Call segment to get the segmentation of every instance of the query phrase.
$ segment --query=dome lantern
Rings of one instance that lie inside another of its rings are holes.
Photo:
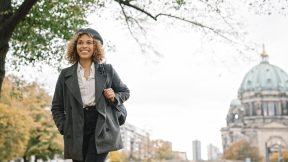
[[[261,52],[260,56],[261,54],[262,62],[268,62],[269,55],[267,54],[265,49],[265,45],[263,43],[263,45],[262,48],[263,46],[262,53]]]

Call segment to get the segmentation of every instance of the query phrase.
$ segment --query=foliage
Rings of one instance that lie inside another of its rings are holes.
[[[276,14],[280,14],[286,16],[287,16],[288,12],[287,11],[288,5],[288,1],[286,0],[280,0],[276,1],[270,0],[261,0],[257,1],[245,0],[247,4],[248,2],[251,11],[257,13],[255,14],[269,15]]]
[[[152,26],[151,21],[158,21],[167,22],[173,27],[186,27],[187,30],[195,30],[199,33],[203,33],[203,38],[210,40],[221,38],[231,43],[231,46],[235,47],[237,51],[241,52],[254,49],[251,43],[243,44],[244,40],[240,38],[246,34],[235,15],[238,8],[233,8],[229,1],[217,0],[197,0],[193,1],[187,0],[159,1],[143,0],[139,1],[125,0],[53,0],[49,1],[41,0],[24,0],[20,1],[14,0],[0,0],[0,38],[0,74],[0,93],[5,72],[5,59],[10,46],[9,56],[6,61],[10,64],[14,65],[13,69],[20,68],[19,65],[25,65],[38,62],[44,62],[58,68],[64,56],[64,49],[66,42],[71,36],[77,28],[88,25],[87,16],[92,15],[95,17],[93,21],[97,23],[95,19],[102,16],[105,10],[109,12],[109,18],[122,22],[122,25],[126,27],[134,39],[138,42],[140,50],[144,53],[154,53],[160,55],[153,47],[148,39],[147,33],[147,26]],[[275,2],[271,0],[256,1],[246,0],[241,0],[240,3],[244,3],[245,7],[249,6],[253,9],[266,6],[263,10],[267,8],[273,11],[278,9],[285,12],[288,5],[286,0],[279,0],[279,2]],[[242,45],[241,49],[236,47]]]
[[[57,130],[50,114],[47,113],[47,110],[43,110],[34,111],[32,115],[35,122],[35,126],[31,131],[31,135],[26,152],[25,151],[25,156],[29,157],[33,155],[36,155],[36,157],[45,160],[51,159],[53,158],[55,154],[62,154],[63,150],[63,145],[62,138]]]
[[[25,64],[34,63],[37,61],[44,61],[53,65],[56,65],[63,57],[65,43],[64,40],[68,40],[70,38],[77,28],[84,26],[87,24],[85,17],[87,13],[90,9],[93,2],[92,0],[73,0],[49,1],[41,0],[33,6],[30,12],[23,21],[18,24],[12,36],[11,43],[12,49],[11,54],[13,54],[13,63],[16,67],[20,64]],[[20,5],[14,4],[12,9],[16,10]]]
[[[16,107],[9,105],[9,106],[2,103],[0,103],[0,155],[0,159],[5,160],[11,160],[15,158],[15,157],[19,157],[22,156],[27,148],[27,144],[29,140],[30,134],[30,130],[33,126],[33,121],[31,117],[29,116],[28,112],[18,107],[17,109]]]
[[[14,31],[10,42],[11,44],[9,62],[19,68],[19,64],[28,64],[42,61],[59,68],[59,62],[63,60],[66,41],[70,38],[77,28],[88,25],[87,16],[93,16],[93,23],[97,25],[97,18],[103,16],[114,19],[123,26],[123,30],[127,29],[135,40],[139,43],[141,51],[145,53],[158,53],[149,42],[149,27],[153,27],[153,21],[160,21],[168,24],[172,27],[185,27],[186,30],[195,30],[199,33],[203,33],[203,37],[209,40],[219,38],[235,43],[235,37],[239,38],[240,33],[242,28],[233,16],[235,11],[232,6],[228,1],[215,0],[209,1],[195,0],[197,1],[180,0],[166,1],[153,1],[149,0],[139,1],[113,0],[71,0],[49,1],[39,0],[33,7],[25,18],[17,26]],[[18,0],[12,6],[14,11],[18,9],[21,4]],[[240,39],[238,43],[242,42]]]
[[[282,160],[283,158],[282,162],[288,162],[288,150],[287,149],[283,149],[285,150],[282,150]],[[271,156],[270,154],[270,162],[278,162],[278,155],[279,157],[278,152],[274,152],[274,154],[273,152]]]
[[[233,143],[225,150],[224,151],[222,158],[222,159],[231,160],[241,160],[245,161],[246,158],[250,158],[252,162],[260,162],[263,158],[260,154],[259,149],[256,147],[251,145],[247,140],[243,139],[238,141],[237,141]]]
[[[122,150],[123,151],[114,151],[109,153],[108,158],[110,162],[128,162],[128,154]]]
[[[105,16],[115,20],[125,27],[138,44],[141,51],[146,54],[154,53],[159,56],[162,54],[157,51],[149,40],[149,28],[154,26],[152,21],[160,21],[168,24],[172,27],[185,27],[186,30],[196,30],[197,33],[202,33],[204,38],[208,40],[215,40],[218,42],[221,40],[230,41],[233,47],[239,45],[251,50],[251,43],[249,43],[249,47],[245,45],[240,37],[244,35],[241,32],[243,28],[239,25],[238,19],[234,17],[236,11],[228,1],[218,0],[205,1],[201,0],[191,1],[186,0],[160,1],[143,0],[139,1],[125,0],[53,0],[49,1],[41,0],[24,0],[20,1],[12,0],[2,0],[0,3],[0,38],[0,73],[0,93],[5,72],[5,61],[14,66],[10,69],[20,68],[20,65],[34,64],[35,62],[47,63],[59,69],[61,68],[59,62],[63,61],[64,53],[64,48],[67,40],[70,38],[77,28],[83,27],[88,25],[87,16],[92,14],[94,23],[97,24],[97,17]],[[110,15],[104,15],[106,10]],[[8,58],[6,57],[9,50]]]
[[[12,107],[16,107],[22,111],[25,111],[28,117],[32,118],[32,121],[30,123],[31,126],[29,130],[30,132],[29,141],[27,141],[25,145],[25,149],[22,155],[28,157],[34,155],[38,158],[45,160],[50,159],[56,154],[62,154],[63,150],[63,146],[62,137],[58,132],[57,128],[56,128],[49,110],[49,106],[51,102],[51,98],[44,89],[39,86],[38,84],[34,83],[29,84],[16,78],[17,77],[9,76],[5,79],[4,83],[2,96],[0,101]]]
[[[172,146],[171,142],[162,140],[160,139],[156,139],[158,140],[152,140],[152,147],[154,155],[154,159],[161,160],[169,160],[173,158],[172,150]]]

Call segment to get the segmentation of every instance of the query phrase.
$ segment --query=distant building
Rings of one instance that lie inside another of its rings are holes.
[[[193,159],[194,161],[201,160],[201,142],[199,140],[195,140],[193,141],[192,142],[192,147],[193,155]]]
[[[185,161],[189,160],[187,158],[186,152],[174,151],[172,152],[173,156],[173,160]]]
[[[124,146],[123,150],[127,152],[129,157],[129,159],[145,159],[149,158],[151,150],[149,134],[149,132],[142,129],[140,129],[137,127],[128,123],[125,123],[124,125],[120,127],[121,131],[121,134]]]
[[[263,52],[261,55],[262,59],[260,63],[249,70],[243,79],[242,83],[238,91],[238,99],[236,99],[231,102],[229,111],[226,118],[227,126],[221,129],[222,135],[222,142],[224,151],[234,142],[236,142],[241,139],[246,139],[251,144],[259,148],[260,153],[264,156],[265,154],[265,143],[273,151],[278,151],[275,149],[280,146],[283,148],[287,148],[288,140],[288,74],[283,70],[276,66],[269,63],[268,56],[263,48]]]
[[[153,141],[150,140],[149,133],[148,131],[141,129],[129,123],[125,123],[124,125],[120,127],[121,131],[121,135],[124,147],[123,147],[122,151],[123,151],[128,154],[128,159],[131,161],[144,161],[148,159],[152,159],[155,158],[155,146],[153,145]],[[186,152],[172,151],[172,143],[168,141],[163,141],[166,145],[167,146],[168,146],[171,157],[172,158],[179,161],[186,161],[187,159]],[[163,140],[158,140],[161,141]]]
[[[218,148],[215,146],[211,144],[210,143],[207,147],[207,150],[208,160],[215,160],[219,159],[219,157],[220,153],[219,148]]]

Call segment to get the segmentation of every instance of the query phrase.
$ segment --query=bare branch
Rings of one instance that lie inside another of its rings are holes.
[[[231,30],[235,31],[234,27],[227,21],[226,17],[225,17],[221,14],[220,10],[217,5],[214,7],[205,0],[198,0],[203,3],[208,7],[210,8],[221,17],[224,22],[229,26]]]
[[[208,30],[213,32],[214,33],[227,40],[232,42],[232,40],[224,35],[222,34],[220,30],[217,30],[213,28],[202,24],[197,22],[185,19],[186,18],[176,16],[169,14],[159,13],[161,14],[159,14],[155,16],[156,18],[156,19],[160,16],[164,16],[174,18],[178,20],[180,20],[186,22],[187,22],[196,26],[200,27],[204,29],[208,29]]]
[[[177,20],[183,21],[208,30],[218,35],[226,40],[233,42],[232,40],[223,34],[222,35],[221,31],[205,25],[197,22],[195,21],[189,20],[182,17],[180,17],[170,14],[160,13],[155,16],[152,15],[152,14],[145,10],[140,8],[137,6],[130,4],[130,1],[128,0],[125,1],[121,0],[114,0],[119,3],[122,9],[122,11],[124,11],[124,7],[121,5],[124,5],[132,8],[145,14],[154,20],[157,21],[158,17],[163,16],[164,16],[176,19]],[[124,15],[127,19],[127,14],[126,16]],[[129,28],[130,32],[132,31]]]
[[[157,18],[151,14],[147,11],[145,11],[145,10],[140,8],[137,6],[130,4],[130,1],[128,0],[125,1],[121,0],[114,0],[120,4],[122,4],[126,6],[130,7],[141,12],[145,14],[156,21],[157,21]]]
[[[155,49],[150,47],[150,45],[145,44],[149,41],[147,41],[144,43],[140,42],[140,41],[132,30],[131,25],[130,23],[134,23],[138,26],[141,31],[145,33],[145,29],[143,28],[139,22],[139,21],[132,17],[128,16],[126,12],[125,11],[125,7],[124,9],[123,4],[119,3],[120,7],[125,19],[125,23],[127,24],[127,29],[128,27],[129,32],[132,37],[137,43],[142,52],[145,51],[145,47],[149,46],[152,51],[158,56],[161,57],[162,55],[157,51]],[[144,34],[145,39],[147,39],[146,35]]]
[[[131,27],[129,23],[129,19],[132,17],[127,16],[127,15],[124,8],[120,2],[119,3],[119,4],[121,8],[123,14],[125,18],[125,21],[127,25],[129,32],[132,37],[137,43],[140,47],[141,49],[142,51],[143,49],[141,45],[141,43],[137,38],[132,31]]]

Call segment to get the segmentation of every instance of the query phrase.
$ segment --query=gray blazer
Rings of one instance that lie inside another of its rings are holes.
[[[99,114],[98,117],[95,132],[95,141],[97,153],[104,153],[115,150],[121,149],[123,146],[120,133],[120,129],[117,117],[120,112],[115,107],[128,99],[130,92],[127,86],[122,83],[117,73],[110,64],[99,64],[95,63],[95,96],[96,108]],[[83,160],[83,155],[82,151],[83,139],[84,117],[83,106],[77,76],[77,70],[78,62],[70,67],[62,70],[57,81],[55,91],[52,102],[52,107],[51,109],[53,118],[58,129],[61,134],[64,135],[64,159]],[[103,89],[112,87],[116,95],[116,101],[113,105],[104,98],[103,93]],[[106,69],[111,69],[110,72]]]

